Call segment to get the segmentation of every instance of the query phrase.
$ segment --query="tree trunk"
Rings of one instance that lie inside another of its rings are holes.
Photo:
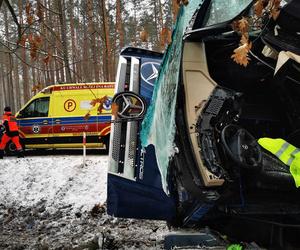
[[[8,53],[6,55],[6,62],[7,70],[6,74],[7,82],[7,87],[6,85],[7,90],[9,103],[6,104],[10,106],[11,106],[12,110],[15,111],[15,104],[14,102],[15,100],[13,96],[14,95],[13,82],[13,67],[12,56],[10,53],[10,46],[8,42],[6,45],[8,49]],[[7,9],[5,8],[3,12],[4,12],[5,33],[5,34],[7,42],[8,41],[10,41],[9,30],[9,25]]]
[[[108,21],[107,12],[105,4],[105,0],[100,0],[100,9],[102,13],[102,22],[103,28],[105,49],[105,53],[103,54],[104,76],[104,81],[111,81],[113,78],[111,74],[112,73],[111,70],[112,66],[111,65],[111,45],[109,31],[109,26]]]
[[[74,24],[74,16],[73,18],[74,12],[74,2],[73,0],[69,0],[70,7],[69,8],[70,29],[71,35],[72,56],[72,59],[73,77],[74,82],[78,82],[78,73],[76,61],[77,61],[77,55],[76,40]]]
[[[134,8],[134,29],[133,34],[134,32],[134,37],[132,43],[133,41],[134,46],[137,46],[137,26],[138,22],[137,21],[137,8],[136,4],[137,0],[133,0]]]
[[[0,62],[0,115],[3,110],[4,102],[4,96],[3,81],[4,83],[3,74],[3,65],[1,61]],[[2,53],[1,54],[2,56]]]
[[[121,10],[122,6],[122,4],[121,0],[116,0],[116,26],[119,36],[119,47],[122,48],[124,47],[124,34],[123,29],[122,14]]]
[[[63,0],[58,0],[57,3],[59,14],[60,29],[61,35],[61,39],[63,54],[64,70],[65,68],[66,80],[68,82],[72,82],[71,71],[69,61],[68,52],[68,48],[67,29],[65,15],[65,13],[63,12],[66,8],[65,7],[65,1]]]
[[[164,49],[165,41],[164,36],[165,38],[165,34],[163,32],[164,25],[163,22],[163,12],[162,7],[161,0],[158,0],[159,17],[160,34],[160,51],[163,51]]]
[[[96,31],[94,25],[93,4],[93,0],[87,0],[87,5],[88,23],[88,28],[91,39],[91,48],[93,60],[94,78],[95,81],[99,82],[99,70],[98,57],[98,53],[96,47]]]
[[[85,82],[89,82],[93,79],[91,79],[91,74],[89,64],[90,63],[89,56],[90,55],[89,51],[88,34],[86,29],[84,27],[83,29],[83,54],[81,62],[83,72],[84,80]],[[84,17],[83,16],[84,20],[84,24],[86,22],[86,18]]]
[[[8,106],[9,105],[8,101],[9,101],[8,95],[7,78],[7,68],[6,61],[7,56],[5,53],[3,66],[2,71],[3,69],[3,79],[2,77],[3,84],[3,88],[4,102],[4,106]]]
[[[157,11],[158,7],[157,9],[157,4],[156,0],[153,1],[154,7],[153,5],[154,11],[154,16],[155,32],[155,50],[157,50],[157,52],[160,48],[159,33],[160,33],[159,28]]]
[[[172,14],[173,16],[172,21],[173,19],[172,26],[173,24],[176,20],[179,9],[179,5],[177,1],[178,0],[172,0]]]
[[[0,98],[1,102],[0,105],[1,107],[0,112],[1,112],[0,114],[2,114],[3,109],[7,102],[5,86],[4,87],[5,83],[5,77],[4,70],[5,72],[4,65],[4,61],[2,56],[2,58],[3,62],[2,60],[0,64],[1,76],[0,74],[1,78],[0,84],[1,82],[0,91],[1,89],[0,94],[1,100]]]
[[[31,88],[32,86],[37,84],[36,76],[36,72],[35,68],[36,64],[35,62],[32,62],[32,70],[31,68],[32,74],[32,84]],[[44,71],[45,76],[46,74],[46,72]]]
[[[23,47],[21,52],[22,66],[22,88],[20,92],[24,94],[22,95],[24,99],[21,102],[22,104],[28,101],[30,96],[29,83],[29,72],[27,62],[26,51],[25,47]],[[23,26],[23,5],[23,1],[22,0],[18,0],[19,14],[20,25]]]
[[[15,94],[16,106],[16,110],[19,110],[21,107],[21,103],[20,96],[21,98],[20,89],[20,84],[19,69],[18,62],[17,60],[13,63],[14,67],[14,80],[13,80],[15,84]]]

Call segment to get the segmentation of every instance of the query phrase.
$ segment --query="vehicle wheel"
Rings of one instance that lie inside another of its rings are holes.
[[[36,151],[38,155],[45,155],[46,154],[46,150],[48,149],[42,148],[38,148],[34,150]]]
[[[103,150],[103,154],[109,155],[107,154],[109,154],[109,150],[110,138],[109,136],[106,136],[103,141],[104,145],[105,145],[105,149]]]
[[[16,153],[16,148],[15,144],[11,141],[6,145],[5,151],[6,155],[15,155]]]

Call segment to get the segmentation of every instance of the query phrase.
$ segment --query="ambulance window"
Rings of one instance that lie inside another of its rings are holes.
[[[40,98],[35,100],[28,105],[22,112],[22,116],[23,118],[30,117],[46,117],[48,116],[49,104],[49,97],[44,97],[46,98]]]

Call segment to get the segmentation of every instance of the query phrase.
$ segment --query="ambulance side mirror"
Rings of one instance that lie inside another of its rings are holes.
[[[115,117],[115,119],[120,121],[125,121],[138,120],[143,119],[146,112],[146,102],[143,97],[131,91],[124,91],[126,92],[121,92],[115,95],[112,100],[112,112]]]

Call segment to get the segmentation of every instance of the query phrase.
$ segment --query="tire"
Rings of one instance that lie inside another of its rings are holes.
[[[46,155],[46,153],[47,149],[45,148],[39,148],[35,149],[35,150],[38,156],[39,155]]]
[[[16,148],[15,144],[11,141],[10,140],[6,146],[5,151],[6,155],[11,156],[11,155],[15,155],[16,153]]]
[[[6,154],[6,155],[10,156],[15,155],[17,155],[17,152],[15,144],[11,141],[9,141],[4,150]],[[25,151],[25,146],[22,140],[23,139],[20,139],[20,143],[22,147],[23,151]]]
[[[103,154],[108,155],[109,153],[109,148],[110,140],[110,136],[108,135],[106,136],[105,137],[103,141],[104,145],[105,145],[105,149],[102,150]]]

